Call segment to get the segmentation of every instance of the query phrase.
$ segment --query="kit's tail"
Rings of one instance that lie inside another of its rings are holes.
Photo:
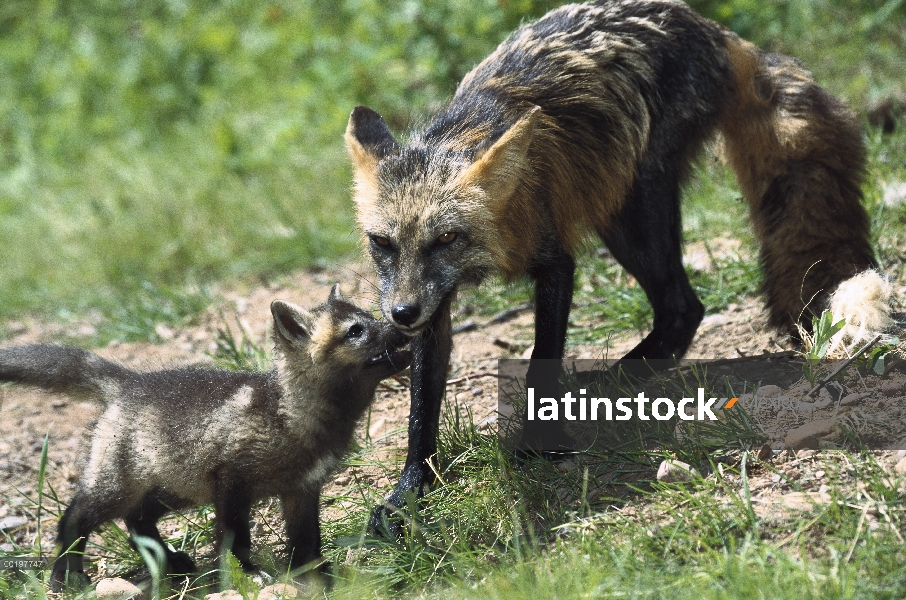
[[[84,350],[65,346],[53,345],[30,345],[0,349],[0,382],[12,382],[39,388],[49,391],[106,402],[111,395],[115,395],[124,383],[134,374],[127,369]]]

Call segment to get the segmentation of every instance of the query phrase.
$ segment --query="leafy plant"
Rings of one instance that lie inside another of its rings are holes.
[[[812,333],[802,335],[807,347],[804,356],[806,361],[803,367],[804,374],[810,383],[814,384],[817,377],[817,367],[826,356],[833,336],[843,329],[846,324],[845,318],[833,323],[833,315],[825,309],[819,317],[812,317]]]

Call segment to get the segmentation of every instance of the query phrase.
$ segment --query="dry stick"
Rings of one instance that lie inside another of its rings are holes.
[[[501,377],[498,373],[488,371],[484,372],[478,372],[465,375],[457,378],[451,379],[446,382],[446,385],[452,385],[473,379],[485,377]]]
[[[831,373],[808,392],[806,396],[811,396],[832,380],[835,376],[852,363],[855,359],[859,357],[872,346],[879,341],[882,335],[878,334],[851,357],[845,361]]]

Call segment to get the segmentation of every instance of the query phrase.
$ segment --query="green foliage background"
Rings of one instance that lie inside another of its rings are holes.
[[[377,108],[397,132],[420,119],[451,93],[460,77],[522,21],[539,16],[559,3],[539,0],[416,1],[408,0],[277,1],[135,0],[5,0],[0,11],[0,318],[36,311],[56,313],[94,308],[107,315],[137,294],[164,300],[192,285],[248,274],[264,276],[346,256],[356,251],[347,162],[341,135],[351,107],[365,103]],[[903,71],[905,2],[699,0],[692,5],[766,47],[800,56],[826,86],[860,104],[897,87]]]

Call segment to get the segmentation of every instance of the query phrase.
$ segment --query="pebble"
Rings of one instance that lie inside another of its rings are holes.
[[[15,515],[12,516],[6,517],[0,520],[0,530],[8,531],[13,530],[26,524],[30,521],[26,517]]]
[[[232,590],[227,590],[222,592],[216,593],[208,594],[203,598],[206,600],[244,600],[244,598],[238,591]]]
[[[862,400],[870,394],[862,393],[852,393],[845,396],[841,399],[841,405],[846,406],[860,404]]]
[[[886,396],[891,397],[897,396],[906,392],[902,381],[884,381],[876,388]]]
[[[896,464],[894,468],[895,473],[899,475],[906,475],[906,456],[902,457]]]
[[[820,448],[820,443],[819,438],[832,433],[835,429],[837,425],[837,419],[822,419],[807,423],[799,427],[788,432],[785,438],[785,447],[795,450],[809,449],[816,450]]]
[[[279,598],[288,599],[298,598],[298,592],[296,588],[289,584],[279,583],[262,588],[257,595],[257,600],[275,600]]]
[[[142,592],[138,587],[126,580],[119,578],[107,578],[99,581],[96,587],[95,592],[98,600],[124,600],[137,599],[142,597]]]
[[[758,388],[757,392],[757,396],[761,398],[773,398],[779,396],[781,391],[781,388],[775,385],[766,385]]]
[[[756,457],[759,461],[765,461],[770,460],[773,456],[773,451],[770,445],[766,443],[758,450]]]
[[[822,397],[815,401],[813,405],[815,409],[819,409],[818,410],[826,408],[833,403],[833,399],[829,395],[826,397]]]
[[[656,477],[658,481],[663,483],[682,482],[686,482],[696,478],[700,478],[700,474],[695,468],[684,462],[676,460],[664,460],[660,465]]]

